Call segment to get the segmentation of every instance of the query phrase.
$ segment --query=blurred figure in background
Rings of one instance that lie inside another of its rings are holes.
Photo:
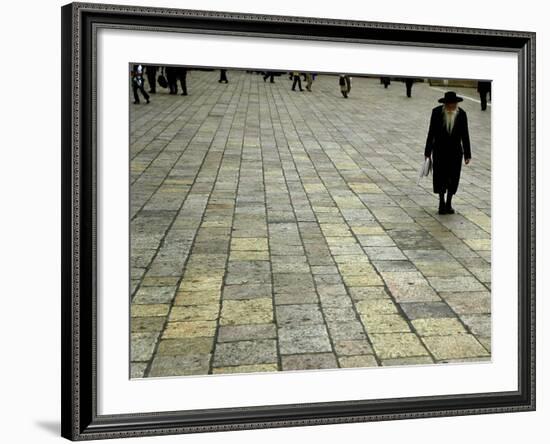
[[[296,84],[298,84],[299,90],[302,91],[303,91],[301,82],[300,73],[298,72],[292,72],[293,83],[292,86],[292,91],[295,91]]]
[[[306,89],[310,92],[312,91],[311,87],[313,82],[313,77],[311,73],[304,73],[306,84]]]
[[[220,77],[218,81],[220,83],[228,83],[227,74],[227,70],[225,69],[220,69]]]
[[[159,67],[154,65],[146,65],[145,67],[147,78],[149,85],[149,93],[154,94],[156,93],[156,74]]]
[[[387,89],[391,82],[390,77],[381,77],[381,82],[384,86],[385,89]]]
[[[348,98],[348,96],[351,90],[351,78],[349,75],[345,74],[340,74],[339,78],[339,82],[340,90],[344,98]]]
[[[481,106],[481,111],[485,111],[487,107],[487,94],[491,92],[491,82],[489,81],[478,81],[477,90],[480,96]]]
[[[139,104],[140,102],[138,92],[139,90],[145,99],[147,104],[150,103],[150,97],[147,93],[144,88],[143,70],[143,66],[138,64],[134,64],[131,73],[131,79],[134,98],[134,104]]]
[[[170,95],[174,95],[177,94],[177,81],[176,70],[177,68],[173,66],[166,66],[165,71],[166,76],[168,84],[169,92]]]
[[[264,71],[263,77],[264,83],[268,78],[270,79],[270,83],[274,83],[274,72],[270,71],[266,71],[265,73]]]
[[[177,95],[177,79],[179,79],[182,90],[182,96],[187,96],[187,86],[186,82],[187,72],[187,68],[183,67],[178,67],[176,70],[176,87],[175,92]]]

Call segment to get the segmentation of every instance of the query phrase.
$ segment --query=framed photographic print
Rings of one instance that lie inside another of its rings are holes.
[[[121,6],[73,3],[62,7],[62,436],[76,440],[522,411],[535,409],[535,34],[526,32]]]

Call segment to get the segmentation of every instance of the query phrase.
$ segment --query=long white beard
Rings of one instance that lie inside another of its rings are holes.
[[[458,113],[458,108],[457,108],[453,111],[448,111],[444,109],[443,111],[444,117],[445,126],[449,134],[450,133],[451,133],[453,129],[456,117]]]

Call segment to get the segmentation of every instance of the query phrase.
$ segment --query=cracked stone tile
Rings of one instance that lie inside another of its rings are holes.
[[[220,315],[220,325],[232,325],[255,324],[263,324],[272,322],[273,318],[273,307],[271,298],[255,298],[257,299],[243,300],[223,300],[222,309]]]
[[[277,362],[277,352],[276,341],[271,339],[255,340],[234,342],[218,343],[214,352],[213,367],[222,367],[242,365],[269,364]]]

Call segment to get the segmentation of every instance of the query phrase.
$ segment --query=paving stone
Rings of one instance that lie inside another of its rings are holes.
[[[407,260],[374,260],[372,263],[376,269],[380,272],[394,271],[396,272],[417,271],[417,269],[413,263]]]
[[[268,242],[267,238],[233,238],[231,242],[231,250],[250,251],[268,251]]]
[[[185,322],[169,322],[166,327],[163,334],[163,339],[181,338],[202,337],[213,337],[216,329],[216,321],[187,321]]]
[[[317,295],[314,291],[299,291],[301,292],[285,293],[275,293],[274,298],[274,305],[283,305],[306,304],[316,304],[319,299]]]
[[[338,356],[349,356],[360,355],[373,354],[372,348],[366,339],[364,340],[334,340],[334,350]]]
[[[460,335],[438,336],[429,336],[422,338],[426,346],[437,360],[442,360],[479,357],[488,356],[489,354],[483,346],[470,334],[464,334]]]
[[[233,342],[221,343],[217,344],[214,354],[213,366],[218,367],[222,367],[242,365],[263,364],[269,364],[277,362],[277,349],[275,340],[267,339],[260,340]]]
[[[261,284],[252,284],[230,285],[225,285],[223,289],[223,300],[231,300],[263,298],[270,298],[272,293],[271,283],[263,283]]]
[[[397,314],[397,307],[391,299],[366,299],[368,300],[363,300],[356,303],[356,308],[359,314],[366,317],[383,314]]]
[[[216,320],[219,315],[220,307],[218,303],[208,305],[182,306],[174,306],[170,313],[169,322],[182,321],[201,321]]]
[[[147,367],[147,363],[136,362],[132,362],[130,368],[130,378],[133,379],[143,378]]]
[[[491,314],[473,314],[471,315],[461,315],[460,317],[461,319],[476,337],[480,336],[485,337],[491,337]]]
[[[424,318],[411,321],[418,334],[422,336],[447,335],[454,335],[467,332],[461,322],[456,318],[440,318],[428,319]]]
[[[390,333],[388,334],[370,334],[369,336],[373,344],[373,347],[377,356],[382,360],[408,357],[429,356],[428,352],[415,333]]]
[[[473,277],[457,276],[459,277],[429,277],[428,279],[430,283],[436,291],[441,292],[449,292],[458,291],[462,292],[473,291],[484,291],[485,287],[476,279]]]
[[[145,333],[131,333],[131,361],[148,361],[151,359],[157,340],[159,336],[159,332],[149,332]]]
[[[354,368],[371,367],[375,367],[379,365],[373,355],[364,355],[362,356],[351,356],[339,357],[338,361],[341,368]]]
[[[156,316],[152,317],[139,317],[131,319],[131,333],[153,332],[157,332],[162,331],[166,320],[166,317],[161,317]]]
[[[230,262],[235,261],[269,261],[269,253],[267,250],[261,251],[234,250],[232,249],[229,259]]]
[[[314,304],[301,304],[297,305],[284,305],[276,306],[276,312],[277,324],[280,326],[297,323],[302,324],[311,323],[316,324],[323,323],[323,317],[318,305]]]
[[[277,331],[276,326],[273,322],[268,324],[232,325],[220,326],[218,331],[217,342],[226,342],[241,341],[259,339],[271,339],[277,337]]]
[[[211,353],[213,348],[213,337],[190,337],[192,338],[176,339],[165,339],[160,341],[158,348],[158,355],[169,355],[173,356],[180,355],[205,355]]]
[[[202,375],[208,373],[210,356],[209,354],[207,355],[180,355],[176,356],[158,355],[153,359],[150,371],[148,376],[151,377],[177,376],[194,375]]]
[[[226,300],[223,302],[220,317],[220,325],[262,324],[269,323],[273,321],[273,308],[271,298],[256,298],[258,299],[242,300]]]
[[[176,290],[175,286],[168,286],[164,287],[141,287],[137,292],[133,300],[133,304],[168,304],[173,300],[174,294]]]
[[[491,313],[491,293],[484,291],[479,292],[460,292],[446,293],[444,292],[440,293],[441,296],[457,314],[461,315],[466,314],[476,314]]]
[[[279,369],[277,363],[273,363],[271,364],[263,364],[247,365],[243,365],[228,367],[213,367],[213,374],[225,374],[240,373],[238,374],[247,373],[252,373],[275,372]]]
[[[382,276],[387,285],[388,289],[397,302],[419,302],[440,301],[441,299],[429,284],[427,280],[419,273],[413,272],[383,272]]]
[[[202,291],[190,292],[185,291],[176,293],[176,296],[174,300],[174,305],[176,306],[180,305],[187,306],[204,305],[219,304],[221,297],[221,292],[217,290]]]
[[[163,316],[167,316],[170,308],[170,304],[132,304],[131,309],[131,317],[146,317]]]
[[[358,301],[374,299],[389,299],[390,297],[386,290],[383,286],[370,286],[368,287],[350,287],[349,290],[350,295],[354,300]]]
[[[389,333],[402,332],[406,333],[412,331],[406,321],[401,315],[395,314],[371,314],[367,316],[362,315],[361,319],[365,327],[368,334],[370,335],[374,333]]]
[[[445,302],[412,302],[410,303],[401,303],[400,306],[408,318],[412,320],[424,318],[446,318],[455,316],[454,312],[450,308]]]
[[[359,320],[354,321],[338,322],[330,322],[327,324],[330,336],[334,340],[362,340],[366,338],[363,326]]]
[[[316,354],[310,354],[294,355],[282,356],[282,370],[305,370],[328,369],[338,368],[338,364],[335,357],[332,353],[320,353]]]

